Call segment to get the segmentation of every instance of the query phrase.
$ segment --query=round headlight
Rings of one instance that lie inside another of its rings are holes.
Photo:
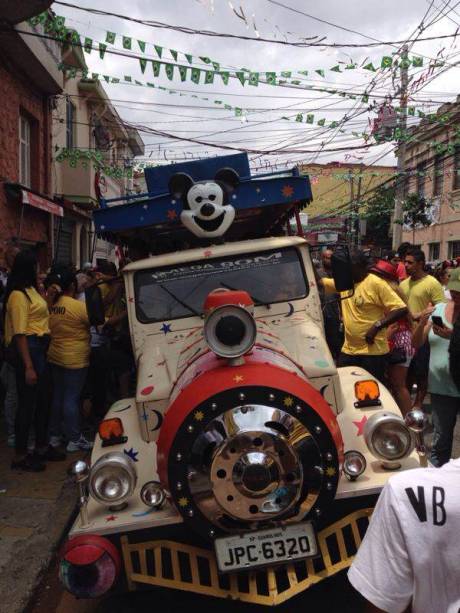
[[[368,419],[365,425],[364,431],[365,441],[369,449],[374,456],[378,458],[389,462],[394,463],[410,454],[413,447],[413,439],[410,430],[406,425],[402,417],[392,413],[378,412]],[[389,467],[397,467],[393,465]]]
[[[366,462],[365,458],[362,453],[354,450],[349,450],[344,455],[343,470],[346,476],[351,480],[355,480],[365,471],[366,467]]]
[[[234,305],[225,305],[212,310],[205,321],[204,329],[204,333],[206,341],[209,347],[214,353],[220,357],[229,358],[237,358],[247,353],[253,346],[256,340],[257,330],[255,321],[253,317],[245,308]]]
[[[145,483],[141,490],[140,495],[142,501],[146,505],[152,508],[159,509],[163,504],[165,500],[165,492],[160,483],[156,481],[151,481],[146,483]]]
[[[91,469],[89,481],[89,491],[91,496],[99,502],[108,505],[119,505],[125,502],[133,494],[137,480],[137,476],[133,461],[125,454],[117,452],[110,452],[98,459]]]

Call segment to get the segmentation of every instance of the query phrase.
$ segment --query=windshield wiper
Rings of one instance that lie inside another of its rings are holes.
[[[201,317],[201,313],[194,309],[194,308],[183,301],[167,288],[163,285],[162,284],[158,284],[161,289],[162,289],[180,304],[196,316]]]
[[[271,307],[270,303],[268,303],[259,299],[252,293],[247,292],[255,304],[256,303],[257,303],[261,306],[266,306],[269,310]],[[221,281],[219,281],[219,284],[227,289],[234,291],[239,291],[238,289],[228,284]],[[241,291],[245,291],[247,290],[243,290]]]

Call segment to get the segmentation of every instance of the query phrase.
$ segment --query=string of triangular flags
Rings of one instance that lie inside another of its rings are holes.
[[[371,62],[368,57],[360,63],[352,60],[339,62],[330,68],[318,68],[310,70],[256,71],[246,68],[242,68],[238,70],[221,70],[221,63],[206,56],[198,56],[144,41],[110,31],[106,32],[105,42],[95,41],[92,37],[85,36],[82,41],[79,33],[72,29],[67,29],[65,25],[65,18],[61,16],[51,16],[46,12],[28,20],[33,27],[41,23],[48,34],[54,34],[59,41],[65,40],[74,46],[81,46],[87,54],[96,49],[103,60],[109,44],[114,45],[119,39],[123,49],[128,51],[137,50],[136,43],[141,53],[146,54],[147,44],[159,59],[155,60],[143,57],[133,56],[133,59],[138,59],[141,70],[143,74],[151,61],[154,75],[159,77],[162,65],[168,79],[172,81],[176,72],[182,81],[186,81],[189,70],[191,82],[199,84],[203,75],[205,85],[213,84],[215,78],[219,77],[224,85],[228,85],[230,78],[236,78],[243,85],[257,86],[261,83],[273,85],[282,85],[288,83],[295,85],[302,85],[302,80],[291,78],[297,74],[304,78],[310,75],[318,75],[325,79],[327,71],[339,73],[360,68],[372,72],[382,69],[394,68],[399,65],[409,67],[423,67],[423,58],[419,56],[405,57],[398,59],[390,55],[382,56],[378,62]],[[209,66],[204,69],[191,65],[199,61]],[[163,55],[168,51],[174,62],[165,61]],[[187,64],[177,64],[179,56],[183,57]]]

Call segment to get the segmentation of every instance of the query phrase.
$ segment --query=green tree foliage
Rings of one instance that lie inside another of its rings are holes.
[[[391,220],[391,215],[394,208],[395,188],[394,183],[389,186],[379,186],[365,204],[365,209],[361,213],[361,217],[366,220],[367,224],[366,235],[371,238],[374,244],[386,247],[390,245],[391,241],[389,235]]]

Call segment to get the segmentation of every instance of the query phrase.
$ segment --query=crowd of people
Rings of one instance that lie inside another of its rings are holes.
[[[47,462],[66,460],[66,453],[92,449],[91,434],[105,414],[109,402],[129,395],[134,369],[134,363],[129,334],[123,282],[115,266],[107,262],[95,269],[88,263],[80,272],[71,267],[55,265],[45,274],[39,275],[36,256],[31,250],[8,250],[6,261],[8,269],[2,280],[2,337],[3,357],[1,379],[4,390],[5,418],[9,445],[15,449],[10,469],[28,472],[44,471]],[[85,300],[85,290],[95,284],[99,286],[105,311],[105,323],[98,327],[91,325]]]
[[[432,465],[439,467],[450,460],[454,429],[460,405],[460,262],[454,261],[428,272],[423,250],[404,242],[396,252],[390,252],[381,258],[373,258],[362,252],[352,254],[353,293],[343,292],[338,297],[333,280],[331,264],[332,249],[322,251],[322,260],[318,270],[319,283],[322,290],[323,307],[326,338],[333,356],[339,366],[360,366],[389,386],[404,416],[414,408],[423,410],[425,395],[430,392],[432,421],[434,430],[431,457]]]

